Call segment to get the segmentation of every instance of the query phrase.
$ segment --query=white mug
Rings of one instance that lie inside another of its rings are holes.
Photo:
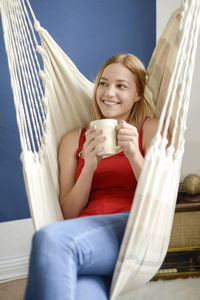
[[[102,152],[98,153],[98,156],[103,156],[116,154],[115,153],[122,147],[118,146],[117,147],[116,134],[116,127],[118,123],[117,120],[113,119],[101,119],[99,120],[95,120],[90,122],[90,127],[96,126],[96,128],[104,130],[103,131],[103,135],[106,136],[106,140],[101,143],[101,144],[104,148],[104,150]]]

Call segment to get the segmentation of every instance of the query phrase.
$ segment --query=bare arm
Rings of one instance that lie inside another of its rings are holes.
[[[65,219],[76,217],[80,214],[81,211],[87,204],[89,194],[91,185],[92,175],[90,174],[85,174],[83,169],[76,183],[75,182],[75,175],[77,167],[78,162],[75,154],[78,146],[78,130],[74,130],[66,134],[63,138],[60,144],[58,153],[59,175],[59,199],[61,207]]]
[[[96,136],[96,132],[92,128],[88,130],[88,138],[87,138],[83,148],[85,163],[80,175],[77,181],[75,183],[75,175],[77,167],[78,162],[76,156],[76,151],[78,147],[78,130],[74,130],[66,134],[61,141],[58,151],[59,179],[59,200],[63,214],[65,219],[73,218],[78,216],[82,210],[87,204],[91,188],[92,180],[94,172],[97,166],[98,162],[96,154],[99,150],[97,146],[100,140]]]
[[[137,129],[133,126],[129,124],[122,120],[118,126],[118,144],[122,146],[125,154],[129,160],[130,163],[136,178],[138,180],[139,177],[144,163],[144,158],[141,153],[139,149],[138,140],[138,134]],[[142,141],[144,152],[146,152],[150,144],[152,139],[156,133],[158,124],[158,120],[156,119],[150,119],[145,125],[144,123],[143,132],[143,139]]]

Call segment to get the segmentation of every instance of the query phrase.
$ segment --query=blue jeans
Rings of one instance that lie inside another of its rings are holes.
[[[112,274],[114,269],[127,221],[129,213],[124,213],[84,217],[67,220],[51,224],[36,232],[33,238],[32,249],[30,261],[29,277],[25,296],[24,300],[106,300],[109,296],[109,288]]]

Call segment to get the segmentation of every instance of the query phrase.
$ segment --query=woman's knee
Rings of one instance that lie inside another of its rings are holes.
[[[47,226],[39,230],[33,235],[32,244],[32,251],[36,253],[40,253],[45,252],[48,250],[51,251],[52,248],[54,248],[55,241],[55,237],[52,231]]]
[[[48,254],[49,257],[51,254],[55,256],[57,255],[59,256],[61,252],[66,253],[64,254],[70,253],[73,255],[77,252],[77,248],[76,237],[69,228],[67,228],[66,224],[59,222],[60,223],[55,223],[44,227],[36,232],[33,237],[32,246],[32,251],[39,254],[40,255],[45,254],[43,255]]]

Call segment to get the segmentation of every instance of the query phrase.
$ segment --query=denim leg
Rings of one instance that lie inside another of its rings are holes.
[[[47,226],[35,233],[33,240],[30,263],[29,278],[26,293],[25,300],[72,300],[76,299],[77,275],[96,275],[111,276],[113,272],[128,217],[128,213],[122,213],[120,214],[104,215],[78,218],[55,223]],[[88,299],[86,295],[82,295],[81,300]]]
[[[103,300],[108,300],[110,287],[112,277],[107,276],[93,275],[79,275],[78,278],[76,288],[76,293],[75,300]]]

